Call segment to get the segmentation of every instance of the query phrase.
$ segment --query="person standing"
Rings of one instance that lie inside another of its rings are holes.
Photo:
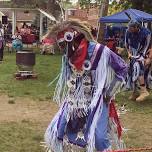
[[[145,68],[144,61],[146,58],[147,51],[149,47],[151,38],[151,32],[146,28],[141,26],[141,25],[138,21],[134,20],[131,20],[128,25],[128,29],[126,32],[125,40],[125,44],[128,54],[128,58],[130,59],[129,76],[129,82],[133,89],[133,91],[130,97],[128,98],[131,100],[135,100],[139,102],[144,100],[149,96],[149,92],[147,91],[144,76]],[[139,81],[140,89],[140,91],[139,96],[137,92],[136,82]]]
[[[0,24],[0,62],[4,61],[3,60],[3,56],[4,46],[4,30],[1,23]]]

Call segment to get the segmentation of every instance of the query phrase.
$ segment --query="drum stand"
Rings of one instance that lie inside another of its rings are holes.
[[[18,80],[33,79],[37,79],[37,74],[33,73],[33,71],[17,71],[19,72],[15,73],[15,78]]]

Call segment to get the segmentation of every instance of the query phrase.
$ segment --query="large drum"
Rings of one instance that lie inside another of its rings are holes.
[[[25,51],[20,51],[16,53],[16,63],[19,69],[19,71],[33,71],[33,67],[35,64],[35,53],[33,52],[28,51],[24,50]]]

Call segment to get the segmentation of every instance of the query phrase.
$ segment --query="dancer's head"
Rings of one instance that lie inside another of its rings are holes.
[[[128,28],[130,32],[134,33],[138,32],[141,27],[141,24],[136,20],[131,20],[128,25]]]
[[[89,27],[84,24],[77,21],[64,21],[60,23],[58,23],[51,28],[46,36],[49,38],[54,38],[56,41],[60,49],[65,51],[69,55],[79,47],[81,41],[84,39],[89,42],[90,41],[94,41],[94,39],[91,33]]]

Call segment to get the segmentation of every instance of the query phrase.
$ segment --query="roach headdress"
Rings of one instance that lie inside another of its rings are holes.
[[[86,39],[86,40],[90,41],[94,41],[94,39],[91,33],[89,28],[85,24],[81,23],[78,21],[70,20],[72,21],[64,21],[60,23],[58,23],[51,28],[49,30],[46,36],[49,37],[55,38],[57,40],[58,38],[56,37],[62,33],[65,33],[66,31],[70,31],[79,33],[84,35]]]

